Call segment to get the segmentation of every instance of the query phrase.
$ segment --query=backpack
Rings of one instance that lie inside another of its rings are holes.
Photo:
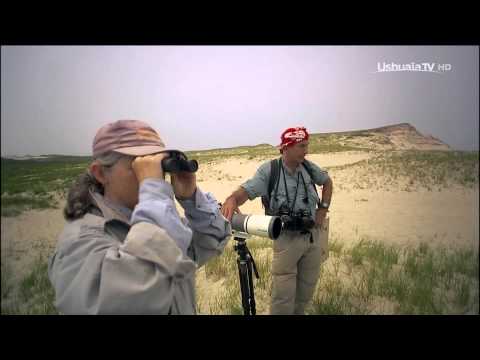
[[[272,215],[269,208],[270,204],[270,195],[275,185],[276,190],[278,189],[278,183],[280,179],[280,170],[282,163],[282,158],[274,159],[270,162],[271,169],[268,186],[267,195],[261,197],[262,205],[265,209],[265,215]],[[301,163],[309,175],[312,180],[313,176],[312,166],[308,160],[305,160]],[[317,190],[315,184],[313,184],[315,192],[317,193],[317,197],[320,198]],[[276,195],[275,191],[274,197]]]

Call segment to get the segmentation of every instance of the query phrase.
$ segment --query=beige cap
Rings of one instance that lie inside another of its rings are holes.
[[[107,152],[113,151],[128,155],[137,156],[141,156],[153,154],[166,151],[165,145],[159,136],[157,132],[146,123],[138,120],[119,120],[103,126],[98,130],[93,142],[93,157],[95,158]]]

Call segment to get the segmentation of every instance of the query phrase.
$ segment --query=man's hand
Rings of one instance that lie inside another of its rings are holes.
[[[242,205],[248,200],[248,195],[246,191],[241,187],[231,194],[225,201],[221,208],[221,212],[224,217],[230,221],[234,213],[242,214],[238,207]]]
[[[162,169],[161,162],[169,154],[163,153],[158,154],[150,155],[140,157],[136,157],[132,162],[132,168],[137,178],[139,186],[144,179],[149,178],[164,179],[164,173]]]
[[[226,199],[221,208],[221,212],[224,217],[229,221],[231,221],[231,219],[234,213],[241,213],[238,207],[238,205],[235,196],[231,196]]]
[[[328,211],[328,210],[323,208],[319,208],[316,212],[316,218],[315,222],[316,226],[320,228],[323,223],[324,220]]]
[[[185,172],[180,172],[178,173],[171,173],[171,181],[172,185],[176,198],[180,200],[184,200],[190,198],[194,195],[196,188],[196,177],[195,173]]]

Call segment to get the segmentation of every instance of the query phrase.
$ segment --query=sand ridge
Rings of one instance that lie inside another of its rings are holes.
[[[355,188],[352,184],[356,180],[355,169],[334,170],[336,166],[354,163],[374,157],[374,152],[347,152],[343,153],[315,154],[308,155],[309,159],[321,167],[331,167],[329,173],[334,183],[334,190],[330,214],[330,238],[352,243],[363,238],[401,244],[413,245],[423,241],[432,244],[471,246],[478,250],[479,236],[479,197],[478,184],[472,189],[460,187],[453,187],[441,190],[412,189],[412,191],[404,191],[399,187],[377,189],[366,186],[362,189]],[[13,265],[18,276],[23,274],[31,262],[41,255],[51,254],[65,223],[62,214],[64,200],[60,200],[59,209],[36,210],[28,211],[17,217],[9,218],[1,217],[1,244],[2,264],[8,263]],[[201,190],[211,192],[219,202],[223,202],[239,185],[254,175],[257,169],[265,160],[238,158],[230,158],[201,166],[197,174],[198,186]],[[263,214],[260,199],[246,202],[241,208],[242,213]],[[184,213],[179,206],[179,213]]]

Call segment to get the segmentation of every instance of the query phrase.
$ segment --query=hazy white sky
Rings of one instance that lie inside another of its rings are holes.
[[[151,124],[160,134],[167,146],[187,150],[253,145],[261,143],[278,144],[280,135],[285,127],[304,125],[311,132],[330,132],[370,128],[408,121],[424,134],[431,134],[459,150],[479,150],[479,49],[471,46],[154,46],[2,46],[1,51],[1,155],[54,154],[89,155],[93,138],[98,128],[106,123],[120,119],[141,119]],[[451,64],[451,70],[441,73],[419,72],[376,72],[383,62],[399,64],[422,63]]]

